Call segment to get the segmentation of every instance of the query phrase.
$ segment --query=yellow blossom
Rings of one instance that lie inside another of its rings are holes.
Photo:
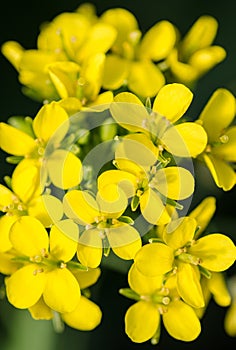
[[[201,113],[197,122],[206,130],[208,137],[208,143],[203,153],[199,155],[199,160],[203,161],[208,168],[217,186],[221,188],[225,191],[227,191],[233,188],[236,182],[236,174],[233,165],[236,161],[235,153],[236,137],[236,128],[232,123],[236,113],[235,102],[235,98],[231,92],[225,89],[221,88],[215,91],[212,95]]]
[[[168,84],[161,88],[153,101],[152,110],[147,110],[137,96],[128,92],[117,94],[114,98],[114,103],[111,104],[110,108],[112,115],[116,122],[126,129],[131,132],[138,132],[145,133],[156,146],[161,150],[165,149],[173,155],[179,157],[195,157],[201,153],[205,148],[207,143],[207,134],[201,125],[193,122],[179,122],[180,118],[184,115],[191,103],[193,96],[192,92],[182,84],[172,83],[174,84]]]
[[[232,240],[225,235],[218,233],[213,233],[195,240],[195,235],[197,224],[195,219],[188,217],[173,220],[163,231],[163,243],[153,243],[144,245],[136,255],[134,260],[140,272],[148,276],[154,276],[167,273],[171,271],[176,272],[177,280],[177,288],[178,292],[185,302],[196,308],[203,307],[205,303],[200,282],[200,273],[209,275],[210,271],[219,272],[227,270],[235,262],[236,256],[236,248]]]
[[[191,341],[197,338],[201,330],[201,325],[193,309],[182,300],[178,294],[175,285],[173,276],[164,285],[162,275],[154,277],[143,276],[134,263],[129,270],[128,279],[131,290],[123,289],[119,290],[122,294],[138,301],[127,310],[125,317],[125,329],[128,336],[136,343],[141,343],[151,339],[153,344],[158,344],[161,331],[161,318],[166,329],[169,334],[176,339],[184,341]]]
[[[50,231],[50,239],[47,232],[43,226],[37,219],[27,216],[21,216],[12,226],[10,232],[10,239],[15,252],[15,256],[14,261],[19,262],[24,265],[16,271],[9,277],[6,278],[6,291],[9,302],[16,307],[22,309],[34,306],[43,295],[44,302],[52,309],[60,313],[65,313],[74,311],[78,304],[80,299],[80,287],[76,278],[70,270],[70,264],[78,268],[82,268],[80,264],[75,262],[70,262],[76,252],[77,242],[67,237],[63,234],[63,230],[67,229],[74,232],[76,237],[78,228],[72,221],[68,220],[63,221],[53,226]]]
[[[186,84],[188,86],[194,86],[197,80],[218,64],[225,59],[226,55],[224,48],[216,45],[212,45],[217,33],[218,25],[217,21],[214,17],[207,15],[203,15],[197,19],[183,38],[178,41],[175,48],[171,52],[165,62],[166,66],[165,68],[170,70],[172,76],[172,80]]]
[[[65,323],[71,327],[79,330],[86,331],[91,330],[98,326],[101,321],[102,315],[100,308],[94,302],[87,298],[83,294],[83,289],[87,288],[96,283],[96,282],[100,275],[100,269],[90,269],[87,271],[77,271],[79,269],[71,268],[75,277],[79,283],[82,293],[79,301],[76,307],[72,312],[68,312],[59,314],[61,321]],[[32,317],[37,320],[41,319],[45,319],[49,320],[55,318],[55,311],[53,310],[45,303],[43,298],[40,298],[36,304],[29,308],[29,311]]]
[[[115,254],[121,258],[127,260],[132,259],[141,246],[141,239],[137,230],[127,223],[123,222],[122,215],[126,208],[127,204],[127,198],[123,192],[113,185],[108,185],[105,192],[101,193],[97,192],[96,200],[87,191],[72,190],[65,194],[63,201],[65,214],[76,222],[84,226],[84,230],[79,238],[79,242],[77,250],[77,255],[79,260],[82,264],[92,268],[99,266],[102,258],[103,247],[105,252],[111,247]],[[70,231],[66,234],[70,235]]]
[[[69,128],[69,117],[65,110],[55,102],[42,106],[32,122],[32,127],[33,137],[21,130],[14,127],[6,123],[0,123],[0,147],[6,152],[18,157],[21,161],[20,166],[26,168],[27,171],[34,174],[37,166],[38,168],[38,175],[43,186],[48,177],[55,186],[62,188],[69,188],[79,184],[81,180],[81,169],[82,167],[80,159],[75,156],[72,152],[64,149],[59,149],[59,145],[65,136]],[[73,174],[71,174],[71,167],[75,168]],[[45,155],[46,146],[47,150]],[[54,136],[51,141],[53,134]]]
[[[143,35],[139,29],[137,21],[133,14],[127,10],[122,8],[108,9],[102,14],[101,19],[104,23],[114,26],[117,32],[117,36],[115,41],[111,48],[111,53],[106,56],[103,85],[104,89],[114,90],[127,85],[128,89],[132,91],[139,96],[146,97],[152,97],[156,95],[159,90],[165,83],[165,78],[161,71],[155,63],[166,58],[171,50],[174,46],[176,40],[175,27],[168,21],[164,20],[158,22]]]

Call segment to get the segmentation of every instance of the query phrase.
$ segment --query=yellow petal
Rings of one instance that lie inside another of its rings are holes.
[[[55,62],[48,65],[48,72],[51,79],[59,95],[62,99],[65,99],[76,95],[76,84],[78,76],[80,70],[80,66],[74,62],[70,62],[66,61],[68,62]]]
[[[95,284],[100,276],[101,275],[101,271],[99,268],[96,268],[92,269],[88,269],[88,271],[84,271],[80,270],[73,271],[73,273],[77,280],[80,286],[81,290],[89,287]]]
[[[236,336],[236,303],[235,300],[227,310],[225,316],[224,323],[224,327],[226,332],[229,336],[234,337]]]
[[[199,75],[199,76],[204,74],[214,67],[216,65],[225,59],[226,55],[226,52],[222,47],[218,46],[209,46],[211,47],[204,48],[195,52],[190,58],[189,63],[191,65],[198,71]]]
[[[24,51],[23,47],[18,43],[14,41],[7,41],[2,45],[1,50],[2,53],[15,68],[16,69],[18,70],[19,68],[22,56],[22,55]]]
[[[158,156],[158,148],[154,146],[149,137],[144,134],[138,133],[134,133],[136,134],[127,135],[121,139],[116,148],[115,153],[115,158],[117,162],[120,159],[126,159],[133,162],[144,169],[149,167],[156,163]]]
[[[166,329],[169,334],[176,339],[184,341],[191,341],[197,338],[201,331],[201,325],[199,320],[194,311],[191,307],[180,300],[176,300],[168,305],[168,311],[162,315],[163,322]]]
[[[121,226],[108,229],[106,233],[108,238],[109,244],[115,254],[121,258],[127,260],[133,259],[138,250],[141,248],[142,244],[140,236],[137,230],[127,224],[125,224]]]
[[[0,239],[1,243],[0,248],[0,252],[5,252],[11,249],[12,248],[12,244],[10,240],[10,230],[15,221],[19,218],[16,216],[2,215],[4,216],[0,217]]]
[[[50,234],[50,253],[59,261],[61,260],[65,262],[72,260],[76,252],[79,234],[78,226],[70,219],[65,220],[61,221],[51,227]],[[71,232],[75,232],[76,240],[69,238],[72,236]]]
[[[61,201],[57,198],[51,195],[45,195],[47,194],[40,196],[33,199],[29,204],[28,208],[28,212],[29,216],[32,216],[38,219],[45,227],[49,227],[54,223],[58,221],[62,218],[63,214],[63,207]]]
[[[52,309],[60,313],[71,312],[75,309],[79,302],[80,298],[80,289],[79,285],[77,281],[73,275],[68,269],[64,268],[58,268],[51,271],[47,273],[47,281],[43,295],[44,300],[47,305]]]
[[[190,217],[194,218],[197,222],[198,227],[198,231],[197,235],[199,236],[206,228],[215,212],[216,208],[216,201],[215,197],[213,197],[209,196],[202,200],[200,204],[192,210],[188,217]]]
[[[185,36],[182,42],[181,48],[183,51],[185,55],[189,56],[194,52],[197,50],[211,45],[216,35],[218,27],[218,24],[216,19],[210,16],[206,15],[202,16],[200,16],[194,23],[188,32]]]
[[[101,20],[106,23],[111,25],[115,28],[117,32],[117,36],[115,41],[114,44],[114,51],[117,51],[121,53],[123,52],[123,46],[124,42],[131,39],[132,32],[133,32],[138,29],[138,23],[133,13],[123,8],[113,8],[105,11],[101,16]]]
[[[140,61],[132,62],[132,65],[130,66],[130,70],[128,78],[128,86],[130,90],[139,96],[146,97],[154,97],[163,86],[165,83],[165,77],[159,69],[155,64],[149,61],[143,60],[145,61]]]
[[[88,299],[83,296],[81,296],[80,300],[77,306],[73,312],[67,313],[62,314],[62,318],[66,324],[73,328],[77,329],[81,331],[87,331],[92,330],[98,326],[100,324],[102,316],[102,313],[99,307],[94,303]]]
[[[201,113],[199,118],[202,123],[202,125],[206,131],[208,135],[209,143],[216,142],[220,142],[219,138],[224,130],[233,120],[235,116],[236,109],[235,102],[235,98],[231,92],[225,89],[221,88],[215,91],[212,95]]]
[[[82,165],[80,159],[76,155],[69,151],[59,149],[56,150],[48,157],[46,165],[51,180],[54,185],[60,188],[64,189],[68,189],[78,185],[81,181],[82,177]],[[73,172],[70,170],[73,169]]]
[[[141,272],[137,269],[136,264],[132,264],[128,274],[128,280],[130,288],[140,295],[150,295],[157,291],[158,289],[162,287],[163,277],[164,276],[160,275],[153,277],[146,276],[140,273]]]
[[[116,36],[116,30],[111,26],[107,24],[103,23],[99,22],[101,23],[96,23],[90,30],[86,39],[86,40],[83,45],[80,49],[77,55],[77,57],[80,62],[85,60],[87,59],[92,55],[98,53],[106,53],[111,47],[115,40]]]
[[[102,85],[104,89],[108,89],[115,90],[124,85],[127,83],[128,72],[129,64],[127,60],[115,55],[109,54],[111,55],[107,55],[105,62],[103,80]]]
[[[145,244],[137,253],[134,259],[137,269],[143,274],[149,277],[154,277],[165,273],[171,270],[173,266],[174,258],[173,250],[165,244],[159,243],[154,243],[150,244]]]
[[[173,198],[171,199],[179,200],[184,199],[188,197],[193,193],[194,189],[194,178],[191,173],[191,172],[184,168],[175,166],[172,166],[158,170],[155,176],[155,181],[153,181],[154,187],[156,189],[163,195],[168,198]]]
[[[101,214],[102,214],[109,217],[110,218],[116,218],[122,215],[122,214],[128,206],[128,202],[127,197],[124,191],[119,187],[115,184],[109,184],[104,187],[97,193],[96,200],[99,206]]]
[[[224,161],[210,154],[203,154],[202,156],[205,163],[211,173],[212,176],[217,186],[221,188],[225,191],[228,191],[233,188],[236,182],[236,175],[234,169],[228,164]]]
[[[14,127],[5,123],[0,123],[0,148],[6,152],[13,155],[18,156],[24,156],[28,155],[33,152],[34,149],[36,145],[33,138],[29,136],[29,135]]]
[[[107,186],[111,184],[115,184],[119,186],[124,192],[128,198],[134,195],[136,186],[136,177],[132,174],[126,171],[118,170],[107,170],[109,171],[104,171],[98,178],[98,191],[103,192],[106,187]]]
[[[57,140],[57,142],[61,141],[67,132],[69,127],[68,116],[66,112],[58,103],[52,102],[52,103],[44,105],[39,111],[36,116],[33,122],[33,128],[35,133],[37,137],[47,143],[52,136],[56,133],[56,134],[53,138],[54,141]]]
[[[165,144],[168,151],[173,154],[180,157],[192,157],[194,158],[204,151],[206,147],[207,143],[207,134],[202,126],[196,123],[190,122],[181,123],[172,127],[168,128],[161,139],[164,144]]]
[[[41,297],[36,304],[35,304],[29,308],[29,311],[33,319],[38,320],[49,320],[53,318],[53,313],[51,309],[46,305],[42,297]]]
[[[176,32],[174,26],[170,22],[166,21],[160,21],[149,29],[144,36],[140,44],[140,54],[141,58],[147,58],[156,61],[162,60],[162,59],[166,58],[169,53],[174,46],[176,39]]]
[[[231,296],[226,283],[225,277],[223,273],[213,272],[210,279],[208,280],[207,281],[207,285],[209,289],[212,294],[214,299],[217,304],[223,307],[229,306],[231,302]]]
[[[182,248],[183,247],[189,242],[193,240],[194,234],[197,227],[197,223],[196,223],[195,219],[188,217],[183,217],[178,219],[177,219],[170,222],[165,228],[163,234],[163,239],[167,245],[172,247],[174,249]]]
[[[16,194],[22,201],[24,203],[28,202],[40,194],[40,169],[38,164],[32,159],[24,159],[17,165],[12,175],[12,186],[13,190]]]
[[[149,189],[145,191],[143,195],[140,198],[140,206],[141,212],[146,221],[150,223],[155,225],[158,224],[166,224],[170,221],[170,217],[164,206],[160,197],[153,189],[149,188]]]
[[[139,301],[130,307],[127,311],[125,317],[125,329],[126,333],[133,342],[137,343],[141,343],[146,341],[152,338],[157,330],[159,326],[160,320],[160,315],[156,307],[152,304],[148,302],[143,301]]]
[[[114,98],[114,103],[111,103],[110,108],[111,113],[116,122],[126,129],[133,132],[137,132],[144,131],[145,127],[144,122],[149,119],[149,115],[146,109],[139,99],[133,94],[126,92],[118,94]]]
[[[80,262],[85,266],[87,266],[91,268],[95,268],[99,266],[101,262],[103,249],[102,251],[102,243],[101,234],[100,230],[96,229],[89,229],[84,231],[80,238],[79,243],[77,249],[77,256]]]
[[[177,289],[179,294],[186,303],[191,306],[195,308],[200,308],[205,306],[204,298],[203,295],[200,282],[200,278],[198,268],[187,263],[184,263],[180,262],[179,264],[178,262],[177,277]]]
[[[64,210],[66,215],[70,218],[72,218],[83,224],[92,224],[100,214],[100,213],[97,202],[95,200],[89,193],[84,191],[73,190],[68,192],[67,192],[63,199]]]
[[[2,211],[6,210],[3,208],[8,206],[13,203],[14,197],[15,197],[13,192],[5,186],[4,187],[1,183],[0,186],[0,210]]]
[[[236,248],[232,240],[228,236],[218,233],[214,233],[203,237],[196,241],[196,243],[191,247],[189,249],[190,254],[193,254],[201,259],[200,265],[212,271],[223,271],[227,269],[235,262],[236,256]]]
[[[37,264],[30,264],[18,270],[10,277],[5,280],[7,297],[10,303],[17,308],[23,309],[28,308],[34,305],[40,298],[44,290],[46,281],[46,274],[42,272],[37,272],[39,268]]]
[[[15,256],[13,252],[14,251],[9,251],[5,253],[1,253],[0,251],[0,272],[5,275],[11,275],[21,268],[22,266],[23,265],[19,263],[14,261]]]
[[[179,53],[177,49],[173,49],[167,59],[167,64],[170,68],[171,72],[173,75],[177,83],[178,82],[184,84],[187,86],[191,87],[199,77],[197,69],[187,63],[180,62],[179,59]]]
[[[182,84],[174,83],[172,84],[168,84],[163,87],[159,92],[154,101],[153,106],[153,111],[156,112],[165,117],[173,123],[175,122],[184,115],[191,103],[193,97],[193,93],[185,86]]]
[[[32,217],[26,216],[22,216],[12,225],[10,233],[10,239],[14,248],[20,253],[29,257],[41,256],[42,251],[48,250],[48,236],[47,232],[42,224],[36,219]]]
[[[223,140],[225,137],[226,142],[219,145],[220,146],[212,147],[212,154],[228,162],[236,162],[235,147],[236,149],[236,126],[232,126],[224,132],[224,135],[222,135]]]
[[[104,105],[106,109],[107,108],[107,104],[110,104],[113,100],[113,93],[110,91],[106,91],[102,93],[97,96],[95,100],[90,103],[90,105],[95,106],[100,105]]]
[[[85,82],[82,88],[83,93],[86,99],[93,101],[94,101],[97,96],[98,95],[101,88],[103,76],[105,59],[105,54],[101,53],[96,53],[90,57],[83,63],[82,68],[80,74],[80,79],[84,80]]]

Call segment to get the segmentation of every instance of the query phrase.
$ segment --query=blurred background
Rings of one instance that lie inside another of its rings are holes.
[[[124,349],[150,350],[155,347],[148,342],[144,344],[133,344],[125,334],[123,318],[127,309],[132,302],[118,294],[118,290],[122,287],[127,287],[126,264],[117,265],[116,261],[110,266],[104,261],[103,273],[99,281],[92,289],[92,299],[97,302],[103,311],[103,320],[101,325],[92,332],[80,332],[67,327],[62,334],[56,334],[50,321],[33,321],[27,311],[17,310],[10,306],[5,299],[0,300],[0,350],[65,350]],[[170,21],[179,28],[180,32],[184,35],[198,17],[205,14],[211,15],[218,20],[219,28],[215,43],[225,48],[227,52],[227,58],[200,80],[194,92],[194,99],[188,113],[196,118],[215,89],[222,87],[226,88],[236,95],[236,23],[235,19],[236,9],[236,4],[234,0],[197,0],[161,0],[123,0],[93,0],[89,2],[96,6],[98,15],[109,8],[122,7],[131,11],[139,21],[140,28],[144,32],[158,21],[165,19]],[[73,11],[85,1],[73,0],[61,0],[19,1],[13,0],[1,7],[0,16],[0,45],[9,40],[14,40],[20,43],[25,49],[36,48],[36,40],[41,23],[52,20],[55,16],[62,12]],[[206,196],[213,195],[217,197],[217,210],[208,231],[225,233],[236,242],[236,188],[226,193],[216,188],[207,170],[196,163],[195,173],[196,177],[196,192],[192,201],[193,208]],[[236,347],[236,339],[226,335],[223,326],[224,315],[226,310],[218,306],[212,300],[202,321],[202,333],[196,341],[189,343],[185,343],[172,339],[162,328],[162,335],[158,346],[159,350],[170,349],[184,349],[195,350],[205,349],[213,344],[217,344],[230,350]],[[22,94],[16,71],[0,53],[0,121],[6,121],[12,115],[35,116],[41,104],[31,100]],[[11,174],[12,167],[5,162],[5,155],[0,152],[0,183],[3,183],[3,176]],[[226,273],[230,276],[236,273],[234,266]]]

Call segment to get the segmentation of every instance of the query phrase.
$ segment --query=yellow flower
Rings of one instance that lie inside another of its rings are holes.
[[[195,219],[188,217],[184,217],[173,221],[167,225],[163,233],[163,243],[153,243],[144,245],[136,255],[134,260],[140,272],[148,276],[154,276],[167,273],[171,271],[176,271],[177,279],[177,288],[178,292],[184,301],[190,305],[197,308],[204,306],[204,299],[200,282],[200,273],[209,275],[211,271],[216,272],[226,271],[235,262],[236,256],[236,248],[232,240],[225,235],[218,233],[213,233],[195,240],[195,235],[197,224]]]
[[[83,294],[83,289],[87,288],[96,283],[96,282],[100,275],[100,269],[91,269],[87,271],[79,271],[72,268],[71,270],[79,283],[82,293],[79,301],[76,307],[72,312],[68,312],[59,314],[62,322],[64,322],[71,327],[83,331],[88,331],[93,329],[98,326],[101,321],[102,315],[100,308],[93,302],[87,298]],[[41,319],[53,319],[53,317],[57,317],[54,310],[53,310],[45,303],[43,298],[40,298],[36,304],[29,308],[30,313],[33,318],[37,320]]]
[[[166,58],[171,50],[174,46],[176,39],[175,28],[171,23],[165,20],[158,22],[143,35],[139,29],[137,21],[133,14],[126,9],[118,8],[110,9],[104,12],[101,17],[101,21],[111,25],[117,30],[117,36],[115,41],[111,48],[111,53],[106,56],[103,85],[104,89],[114,90],[127,85],[129,89],[139,96],[146,97],[152,97],[156,95],[159,90],[165,83],[165,78],[158,67],[155,63]]]
[[[78,304],[80,299],[80,287],[76,278],[70,270],[70,265],[79,268],[83,268],[79,263],[70,261],[76,253],[77,241],[69,238],[64,235],[63,231],[66,230],[74,231],[74,237],[78,236],[78,227],[70,220],[65,220],[53,226],[50,231],[50,239],[47,232],[43,226],[37,219],[27,216],[21,216],[12,226],[10,232],[10,238],[15,254],[14,261],[22,263],[23,267],[14,272],[11,276],[6,278],[6,292],[9,302],[17,308],[23,309],[32,307],[39,301],[42,296],[47,306],[60,313],[69,313],[74,311]]]
[[[234,119],[236,111],[235,104],[235,98],[231,92],[225,89],[221,88],[215,91],[201,113],[197,122],[206,130],[208,137],[208,143],[203,153],[198,158],[205,163],[209,170],[217,186],[221,188],[225,191],[227,191],[233,188],[236,182],[236,174],[233,165],[236,161],[235,151],[236,139],[236,128],[232,123]]]
[[[6,152],[15,156],[19,157],[21,167],[25,167],[28,172],[35,173],[35,168],[38,167],[38,175],[43,186],[48,176],[53,184],[58,187],[66,189],[75,186],[79,184],[81,180],[81,169],[82,167],[80,159],[75,156],[72,152],[59,148],[60,143],[64,138],[69,128],[69,119],[68,115],[62,107],[55,102],[42,106],[32,122],[32,136],[23,131],[5,123],[0,123],[0,147]],[[71,168],[75,169],[71,174]],[[45,155],[46,146],[47,150]]]
[[[79,238],[79,242],[77,250],[77,255],[79,260],[82,264],[92,268],[99,266],[102,258],[103,247],[105,252],[109,251],[110,246],[116,255],[123,259],[128,260],[132,259],[141,246],[141,239],[138,231],[127,223],[122,222],[122,214],[125,210],[127,206],[127,198],[123,192],[113,185],[108,185],[103,193],[97,193],[96,200],[87,191],[72,190],[66,193],[63,200],[65,214],[79,224],[84,226],[84,230]]]
[[[150,339],[154,345],[158,343],[161,331],[161,318],[166,329],[169,334],[176,339],[184,341],[191,341],[197,338],[201,331],[201,326],[198,318],[193,309],[182,300],[178,294],[175,285],[173,276],[163,285],[163,276],[149,277],[140,273],[134,263],[129,270],[128,279],[131,290],[123,289],[120,290],[121,294],[132,298],[138,301],[127,310],[125,317],[125,329],[127,334],[133,342],[141,343]]]
[[[54,196],[47,194],[41,195],[39,183],[39,178],[38,169],[36,166],[25,169],[21,166],[25,164],[20,164],[14,171],[12,175],[11,184],[12,190],[0,184],[0,211],[4,214],[0,218],[0,238],[1,242],[0,251],[5,252],[12,248],[12,244],[9,238],[10,229],[13,223],[21,216],[29,215],[38,219],[46,227],[47,227],[60,220],[63,215],[62,203]]]
[[[161,88],[153,102],[152,110],[147,110],[137,96],[127,92],[118,94],[114,97],[114,101],[110,107],[111,113],[116,122],[126,129],[131,132],[138,132],[145,133],[156,146],[159,147],[160,152],[164,149],[173,155],[179,157],[195,157],[201,153],[205,149],[207,142],[207,134],[201,125],[193,122],[179,122],[180,118],[184,115],[191,103],[193,96],[192,92],[182,84],[172,83],[174,84],[168,84]]]
[[[19,80],[24,86],[23,92],[30,97],[42,101],[47,100],[52,101],[66,96],[66,95],[80,98],[84,105],[84,99],[94,100],[100,90],[103,71],[103,63],[105,58],[105,54],[110,48],[116,37],[116,31],[112,26],[98,21],[93,21],[84,13],[79,11],[72,13],[66,12],[57,16],[50,22],[43,25],[37,40],[37,49],[26,50],[14,41],[10,41],[3,44],[2,48],[2,52],[11,63],[12,63],[19,73]]]
[[[216,65],[225,59],[226,53],[224,49],[220,46],[212,45],[213,42],[217,33],[218,25],[216,19],[210,16],[205,15],[198,18],[184,37],[177,44],[168,57],[165,62],[166,66],[166,69],[169,69],[172,75],[171,79],[175,81],[183,83],[189,86],[193,86],[199,78],[200,78]]]
[[[163,168],[155,167],[155,154],[150,152],[150,158],[148,152],[150,150],[141,143],[141,139],[146,137],[141,136],[137,142],[131,136],[127,145],[131,152],[127,158],[117,157],[114,161],[119,170],[109,170],[102,173],[98,178],[98,187],[100,191],[105,192],[107,186],[112,184],[123,190],[126,194],[127,198],[132,198],[131,203],[131,210],[135,212],[139,205],[142,214],[146,221],[152,224],[165,224],[169,222],[171,218],[166,208],[167,199],[176,200],[187,198],[192,194],[194,187],[194,180],[190,172],[184,168],[175,166]],[[136,156],[136,162],[134,162],[134,156]],[[134,140],[134,145],[131,144]]]

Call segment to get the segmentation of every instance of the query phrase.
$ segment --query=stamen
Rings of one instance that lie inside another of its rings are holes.
[[[44,271],[44,269],[42,268],[38,269],[37,269],[33,271],[33,275],[35,276],[39,273],[43,273]]]

